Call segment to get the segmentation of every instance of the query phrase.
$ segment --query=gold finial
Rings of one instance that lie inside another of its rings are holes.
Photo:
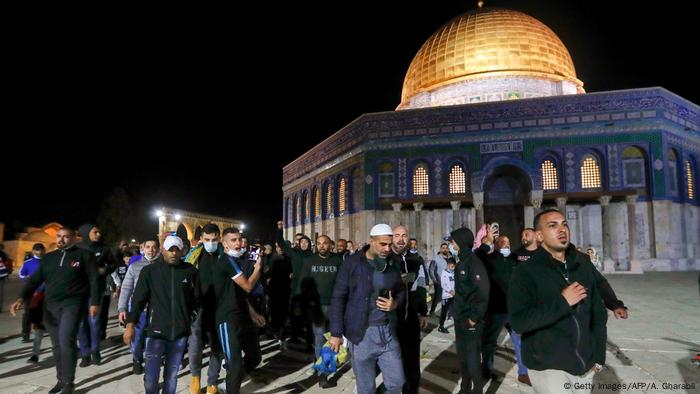
[[[484,3],[484,1],[483,0],[479,0],[477,3],[478,8],[481,9],[483,7]]]

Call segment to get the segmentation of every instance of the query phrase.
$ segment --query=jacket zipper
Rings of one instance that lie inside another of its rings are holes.
[[[170,315],[171,319],[171,334],[169,339],[173,339],[174,337],[174,320],[175,306],[174,297],[175,293],[174,288],[174,271],[173,267],[167,267],[170,268],[171,274],[171,311]]]
[[[578,304],[574,309],[574,314],[571,314],[574,321],[576,329],[576,342],[574,351],[577,358],[580,362],[582,366],[582,370],[585,370],[585,363],[579,353],[580,335],[580,326],[578,320],[575,315],[578,310],[579,306]],[[561,275],[568,286],[570,284],[569,277],[562,274]],[[566,262],[564,262],[565,266],[566,268]]]
[[[63,266],[63,262],[66,255],[66,251],[64,249],[63,252],[61,260],[59,266],[61,267]]]

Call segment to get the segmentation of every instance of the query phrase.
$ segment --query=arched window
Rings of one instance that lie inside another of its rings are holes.
[[[669,149],[667,153],[667,163],[669,182],[669,190],[670,194],[674,195],[678,195],[678,176],[679,178],[678,169],[678,155],[674,149]]]
[[[599,166],[598,161],[595,157],[589,154],[585,156],[582,161],[580,169],[581,177],[581,187],[585,189],[594,188],[601,188],[601,181],[600,170]]]
[[[325,195],[326,193],[325,210],[325,217],[328,218],[332,217],[333,213],[332,185],[329,181],[326,185],[326,190]]]
[[[541,164],[541,172],[544,190],[559,190],[558,179],[558,170],[556,166],[554,161],[550,159],[545,159]]]
[[[643,187],[646,185],[645,178],[645,160],[643,151],[637,147],[631,146],[624,149],[622,156],[623,172],[623,183],[625,187]]]
[[[292,201],[290,197],[287,197],[285,203],[285,221],[286,225],[289,225],[292,220],[293,216],[293,214],[292,209],[293,211]]]
[[[312,216],[314,219],[321,216],[321,198],[320,193],[318,187],[314,187],[312,192],[314,203],[314,209],[313,216]]]
[[[302,195],[302,197],[304,204],[303,218],[305,223],[309,223],[311,218],[310,213],[310,201],[308,191],[304,191]]]
[[[685,163],[684,163],[687,181],[687,196],[689,200],[695,200],[695,180],[692,165],[690,160],[685,160]]]
[[[343,215],[345,213],[346,207],[346,182],[344,177],[340,179],[340,180],[338,188],[338,199],[339,215]]]
[[[449,194],[466,194],[466,173],[462,165],[458,164],[454,164],[451,168],[449,174]]]
[[[294,224],[297,225],[301,223],[301,216],[302,218],[301,211],[301,200],[298,195],[295,195],[294,200],[295,211],[295,215],[294,216],[295,220]]]
[[[363,209],[364,193],[364,186],[362,170],[359,167],[354,170],[352,174],[351,193],[352,197],[352,201],[351,205],[354,212],[359,212]]]
[[[379,197],[394,197],[395,193],[395,189],[394,166],[392,163],[385,163],[379,166]]]
[[[423,164],[419,164],[419,165],[415,167],[413,175],[413,195],[416,196],[429,195],[429,176],[427,166]]]

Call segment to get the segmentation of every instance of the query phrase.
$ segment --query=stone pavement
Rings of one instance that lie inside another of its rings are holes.
[[[606,369],[595,377],[594,383],[608,386],[596,386],[593,392],[668,393],[700,393],[700,370],[689,361],[700,349],[700,299],[698,291],[698,272],[650,272],[642,275],[609,275],[608,279],[620,298],[629,306],[630,318],[625,321],[615,319],[611,316],[608,324],[609,340]],[[55,372],[49,347],[49,338],[45,337],[39,365],[25,363],[31,352],[31,344],[21,344],[19,335],[20,319],[10,317],[7,309],[19,286],[15,276],[6,288],[4,312],[0,314],[0,393],[44,393],[55,384]],[[351,369],[342,370],[336,378],[338,385],[335,389],[320,390],[309,370],[310,356],[294,350],[280,352],[274,341],[262,341],[263,362],[252,378],[244,382],[242,393],[352,393],[354,389],[354,377]],[[107,335],[115,339],[103,342],[103,365],[78,368],[76,382],[78,393],[143,393],[142,376],[131,376],[130,356],[127,348],[118,341],[121,330],[112,318]],[[435,328],[436,318],[432,318],[430,332],[425,335],[422,345],[422,393],[448,394],[458,392],[459,375],[454,343],[454,334],[440,334]],[[503,378],[489,383],[484,390],[488,393],[532,393],[532,389],[518,382],[511,343],[509,341],[497,351],[496,368]],[[189,368],[184,368],[179,375],[178,392],[186,393],[189,381]],[[663,384],[693,383],[695,388],[667,387]],[[623,384],[639,384],[634,388],[615,387]]]

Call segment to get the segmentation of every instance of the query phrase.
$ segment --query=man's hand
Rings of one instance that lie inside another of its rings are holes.
[[[616,319],[622,318],[623,319],[627,319],[628,317],[628,313],[627,309],[623,307],[618,307],[620,308],[616,308],[613,312]]]
[[[329,344],[331,349],[335,352],[338,353],[343,342],[343,340],[341,337],[337,337],[331,336],[329,340]]]
[[[378,297],[377,302],[376,300],[376,305],[379,310],[387,312],[395,309],[399,306],[394,302],[394,300],[392,296],[391,291],[389,291],[389,298]]]
[[[281,230],[284,228],[284,224],[283,221],[278,221],[277,223],[277,227],[280,231]]]
[[[126,318],[126,312],[124,311],[120,311],[118,314],[118,319],[119,323],[124,324],[125,324]]]
[[[11,305],[10,309],[10,313],[13,317],[16,316],[18,310],[23,308],[23,301],[22,299],[18,299]]]
[[[126,326],[125,331],[123,335],[123,339],[125,344],[130,345],[132,341],[135,334],[134,325],[133,323],[128,323]]]
[[[93,318],[100,315],[100,306],[95,305],[91,305],[89,309],[89,316]]]
[[[118,298],[120,294],[120,287],[116,287],[118,288],[112,293],[112,298]]]
[[[449,291],[448,293],[453,296],[455,296],[455,291]]]
[[[254,324],[258,327],[263,327],[266,325],[266,321],[265,317],[257,313],[252,313],[251,315],[251,319],[252,319]]]
[[[470,327],[474,327],[477,323],[473,321],[470,319],[468,319],[468,323]]]
[[[572,306],[576,304],[582,300],[587,297],[586,290],[582,285],[577,282],[570,285],[563,290],[561,294],[566,300],[569,305]]]
[[[494,240],[494,236],[493,231],[490,226],[487,226],[487,232],[486,234],[484,243],[485,243],[488,245],[492,245]]]
[[[420,316],[419,319],[421,331],[427,328],[428,324],[428,317],[426,316]]]

